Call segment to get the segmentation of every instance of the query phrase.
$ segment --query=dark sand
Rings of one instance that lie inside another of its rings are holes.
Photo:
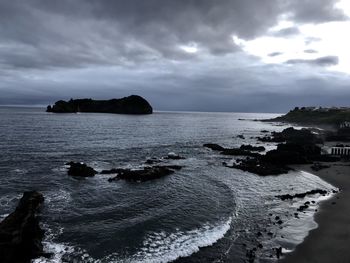
[[[304,241],[304,242],[297,246],[296,250],[291,253],[286,255],[280,262],[287,263],[291,262],[296,263],[350,263],[350,167],[350,163],[338,163],[333,163],[331,167],[317,172],[310,169],[310,165],[306,165],[294,166],[295,169],[307,171],[316,175],[336,187],[340,188],[341,192],[337,194],[332,198],[321,203],[319,211],[316,215],[315,219],[319,227],[311,231]]]

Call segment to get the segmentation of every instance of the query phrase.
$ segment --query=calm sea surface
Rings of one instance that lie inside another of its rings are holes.
[[[167,262],[175,260],[186,262],[242,262],[246,257],[246,251],[255,248],[259,242],[264,247],[256,251],[259,262],[272,262],[273,248],[281,246],[289,250],[302,241],[308,230],[314,228],[313,214],[316,204],[296,220],[293,215],[300,203],[280,201],[274,196],[284,193],[297,193],[317,188],[332,189],[330,185],[313,175],[295,170],[286,175],[264,177],[224,167],[222,161],[230,162],[231,158],[225,157],[203,147],[203,143],[216,143],[229,147],[236,147],[242,144],[257,144],[255,137],[261,135],[261,130],[278,131],[287,127],[239,119],[272,118],[275,114],[214,113],[157,112],[152,115],[140,116],[105,114],[50,114],[39,108],[18,108],[0,107],[0,217],[4,217],[13,210],[25,190],[38,190],[45,195],[45,204],[42,211],[43,226],[46,230],[45,248],[55,254],[51,260],[39,259],[35,262]],[[168,163],[183,165],[183,169],[172,175],[156,180],[140,183],[120,181],[109,183],[107,175],[97,175],[93,178],[79,179],[68,176],[65,163],[69,161],[82,161],[98,170],[120,167],[136,168],[142,166],[148,157],[165,157],[171,151],[187,158]],[[280,216],[284,222],[281,226],[275,223],[274,216]],[[275,144],[265,145],[271,150]],[[237,138],[242,133],[246,139]],[[257,237],[258,232],[264,233],[261,237]],[[272,237],[266,234],[271,231]]]

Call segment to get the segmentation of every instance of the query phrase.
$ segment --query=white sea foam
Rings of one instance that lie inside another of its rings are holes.
[[[215,243],[224,236],[229,229],[232,221],[231,217],[224,221],[220,222],[214,225],[206,224],[199,228],[188,231],[179,231],[175,233],[158,232],[149,234],[145,239],[143,243],[143,248],[136,254],[129,259],[124,261],[134,263],[143,262],[156,263],[165,262],[169,262],[181,257],[186,257],[196,252],[198,252],[201,247],[209,246]]]
[[[26,174],[28,171],[25,169],[14,169],[13,171],[18,174]]]
[[[70,192],[67,191],[62,189],[57,190],[51,191],[45,194],[45,206],[46,204],[49,208],[49,210],[56,212],[62,211],[66,206],[66,205],[72,201],[72,198]]]

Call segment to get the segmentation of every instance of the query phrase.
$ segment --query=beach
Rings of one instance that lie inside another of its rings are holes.
[[[286,255],[280,262],[287,263],[291,262],[324,263],[332,262],[337,263],[350,262],[350,255],[348,252],[349,247],[350,231],[350,166],[348,162],[332,163],[330,168],[323,169],[319,171],[313,171],[309,165],[299,165],[292,167],[295,169],[306,171],[314,174],[336,187],[338,187],[341,191],[328,200],[322,202],[318,212],[315,216],[315,220],[319,226],[316,229],[312,230],[302,243],[298,245],[292,253]]]

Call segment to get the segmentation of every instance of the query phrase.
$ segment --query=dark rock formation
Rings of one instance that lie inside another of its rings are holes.
[[[177,160],[185,159],[186,158],[179,155],[172,152],[171,152],[165,157],[164,158],[164,159]]]
[[[108,181],[113,181],[121,179],[129,181],[142,182],[146,181],[160,178],[174,173],[174,169],[178,170],[182,168],[179,166],[156,166],[152,167],[146,167],[142,169],[135,170],[127,169],[115,169],[118,170],[117,175],[114,177],[109,179]]]
[[[297,198],[305,198],[306,196],[318,194],[322,195],[326,195],[327,193],[327,191],[325,190],[319,189],[316,189],[302,193],[298,193],[293,195],[289,194],[275,196],[278,198],[282,200],[282,201],[287,200],[291,200]],[[305,205],[307,205],[306,203]]]
[[[285,166],[276,164],[266,163],[268,162],[263,162],[258,158],[248,158],[244,160],[239,160],[239,163],[231,166],[226,166],[230,168],[234,168],[238,169],[252,173],[263,176],[272,175],[277,175],[281,174],[288,173],[291,169]]]
[[[25,192],[16,209],[0,223],[0,262],[5,263],[29,263],[32,259],[48,255],[43,252],[42,240],[44,236],[44,231],[40,228],[38,216],[36,214],[38,211],[40,206],[44,201],[43,195],[34,191],[29,192]]]
[[[303,143],[322,143],[321,139],[317,137],[318,136],[310,131],[311,130],[305,129],[297,130],[292,127],[284,129],[282,132],[272,132],[271,135],[272,136],[258,137],[258,140],[265,142],[284,142]]]
[[[126,169],[118,168],[113,168],[109,170],[103,170],[99,173],[102,174],[117,174],[124,171]]]
[[[225,148],[217,144],[207,143],[209,144],[204,144],[203,147],[205,147],[215,151],[223,151]]]
[[[253,151],[261,151],[265,150],[265,148],[261,146],[256,147],[251,145],[241,145],[241,147],[239,148],[225,148],[217,144],[204,144],[203,146],[211,149],[215,151],[220,151],[222,155],[240,156],[244,156],[257,157],[260,155],[257,153],[250,152]]]
[[[69,167],[68,171],[68,175],[72,176],[83,177],[91,177],[98,173],[92,168],[88,166],[84,163],[76,162],[70,162],[66,164],[71,166]]]
[[[321,148],[316,145],[312,144],[290,143],[284,144],[278,144],[277,149],[267,152],[265,156],[261,156],[263,161],[275,164],[281,164],[285,165],[292,164],[304,164],[311,163],[315,159],[321,154]]]
[[[328,131],[326,134],[326,141],[336,141],[349,142],[350,140],[350,129],[349,127],[346,127],[342,128],[337,129],[339,130],[333,131]]]
[[[242,156],[259,157],[260,155],[260,154],[249,151],[248,150],[244,150],[240,148],[236,148],[228,149],[228,148],[221,151],[221,154],[225,155],[238,156]]]
[[[152,114],[153,110],[150,104],[143,98],[139,96],[135,95],[130,96],[119,99],[103,100],[81,99],[66,101],[61,100],[56,102],[53,106],[47,106],[47,112],[62,113],[90,112],[101,113],[106,113],[129,114]]]
[[[151,165],[157,163],[161,163],[162,161],[162,159],[157,158],[153,157],[151,158],[146,160],[145,163],[146,164]]]
[[[277,259],[281,259],[279,258],[281,257],[283,253],[282,252],[282,247],[277,247],[279,248],[275,248],[276,252],[276,255]]]
[[[257,152],[265,151],[265,147],[261,146],[244,145],[241,145],[240,148],[241,150],[250,151],[259,151]]]

